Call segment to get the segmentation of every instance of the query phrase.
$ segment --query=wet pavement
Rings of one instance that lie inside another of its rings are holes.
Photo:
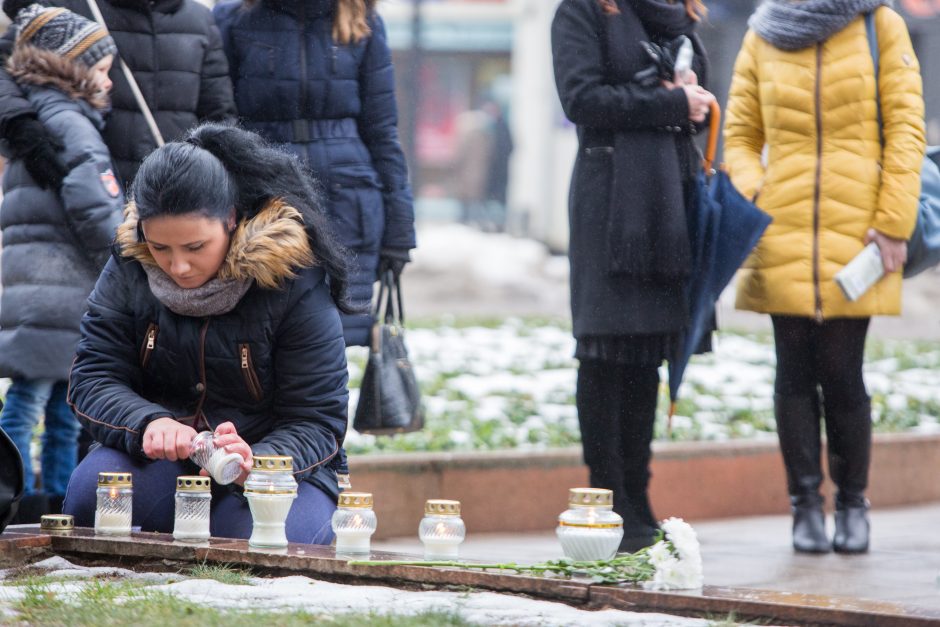
[[[852,599],[864,599],[884,603],[886,607],[896,604],[940,611],[940,507],[940,503],[899,509],[872,509],[872,548],[866,555],[848,556],[833,553],[817,556],[794,554],[790,546],[790,516],[770,516],[708,521],[691,521],[698,534],[702,546],[706,586],[781,592],[791,599],[798,596],[831,597],[832,603],[852,605]],[[470,528],[460,556],[472,559],[529,562],[558,558],[562,554],[553,532],[522,534],[473,534]],[[420,553],[421,546],[416,537],[392,539],[374,543],[374,549],[401,552]],[[832,517],[830,513],[828,527],[832,533]]]

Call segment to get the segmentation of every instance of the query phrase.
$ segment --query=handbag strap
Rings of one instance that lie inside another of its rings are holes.
[[[379,290],[372,312],[375,319],[383,319],[386,324],[393,324],[404,327],[404,318],[400,278],[396,278],[392,271],[388,270],[381,276]]]
[[[158,147],[162,147],[165,143],[154,117],[130,69],[125,62],[122,57],[118,56],[122,72],[143,115],[155,142]],[[101,13],[96,0],[87,0],[87,3],[97,23],[108,32],[108,27]]]
[[[874,68],[874,75],[876,87],[876,96],[877,118],[880,142],[883,149],[885,144],[883,125],[883,120],[880,96],[880,86],[879,82],[880,68],[880,50],[874,12],[870,12],[865,15],[866,32]]]

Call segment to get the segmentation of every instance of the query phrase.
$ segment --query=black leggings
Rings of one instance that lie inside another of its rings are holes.
[[[830,407],[853,408],[869,401],[862,374],[865,342],[870,318],[847,318],[826,320],[821,324],[810,318],[774,315],[772,318],[777,359],[775,390],[777,395],[789,397],[815,397],[821,390],[824,403]]]

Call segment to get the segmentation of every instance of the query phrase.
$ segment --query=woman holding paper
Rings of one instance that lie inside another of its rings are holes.
[[[772,315],[777,355],[775,411],[793,514],[793,544],[796,552],[866,552],[869,545],[868,501],[865,497],[871,449],[871,409],[862,374],[865,339],[871,315],[899,315],[901,303],[901,270],[916,217],[920,167],[925,148],[923,99],[918,64],[903,19],[880,0],[766,0],[753,15],[735,66],[725,126],[725,157],[734,185],[775,218],[741,272],[738,284],[737,307]],[[872,241],[878,246],[886,275],[856,301],[849,302],[834,277]],[[837,488],[834,540],[828,539],[819,488],[822,483],[820,421],[825,415],[829,472]],[[876,78],[864,16],[873,11],[880,49],[880,75]],[[879,130],[878,97],[883,114],[883,150]]]

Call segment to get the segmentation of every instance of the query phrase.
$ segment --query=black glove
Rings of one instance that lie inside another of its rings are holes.
[[[40,187],[57,190],[61,187],[63,181],[68,171],[57,154],[63,147],[46,129],[37,119],[29,116],[20,116],[8,121],[6,139],[14,158],[22,159],[29,174]]]
[[[411,261],[409,250],[405,249],[383,248],[380,252],[380,257],[376,280],[380,280],[391,269],[394,279],[398,280],[406,264]]]

